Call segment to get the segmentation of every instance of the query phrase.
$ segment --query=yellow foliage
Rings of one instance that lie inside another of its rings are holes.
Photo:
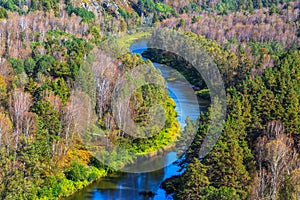
[[[296,194],[300,194],[300,168],[297,169],[292,172],[291,178],[292,182],[294,185],[296,190]]]
[[[80,163],[84,165],[88,165],[88,164],[92,157],[91,152],[86,149],[85,149],[83,145],[79,144],[78,144],[73,147],[75,148],[70,149],[67,154],[61,161],[60,166],[65,167],[69,166],[73,161]]]
[[[0,147],[4,144],[9,144],[13,140],[12,133],[13,128],[12,123],[10,119],[7,114],[0,112]]]
[[[7,94],[6,93],[6,89],[7,85],[4,77],[2,77],[4,76],[0,74],[0,102],[4,100],[5,99]]]

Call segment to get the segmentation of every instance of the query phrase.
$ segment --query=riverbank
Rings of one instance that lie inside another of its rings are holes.
[[[157,155],[162,154],[169,150],[175,146],[175,142],[180,134],[180,126],[177,120],[171,120],[170,123],[171,123],[170,128],[163,130],[159,133],[157,138],[150,138],[150,142],[139,139],[140,141],[135,140],[134,142],[138,144],[141,143],[144,147],[148,142],[150,146],[144,149],[138,151],[141,151],[136,154],[149,160]],[[151,34],[147,32],[140,32],[120,38],[114,40],[124,48],[130,49],[129,48],[135,41],[143,39],[147,39]],[[166,100],[166,105],[164,106],[167,110],[167,117],[176,119],[177,115],[176,111],[172,111],[176,106],[175,102],[171,98],[168,100]],[[75,191],[75,195],[79,191],[94,183],[95,182],[99,182],[107,177],[111,176],[111,170],[102,169],[105,170],[105,174],[97,179],[92,181],[88,183],[86,181],[82,183],[83,187],[77,187]],[[133,147],[138,145],[132,145],[131,146],[129,142],[126,148],[131,151],[137,151]],[[69,196],[72,200],[73,193],[69,195],[63,197],[68,199]]]
[[[153,155],[153,158],[146,158],[146,162],[142,162],[140,167],[144,169],[152,168],[152,170],[144,173],[114,173],[102,178],[89,186],[88,186],[67,200],[76,200],[87,199],[96,200],[119,199],[126,197],[126,199],[144,200],[150,197],[142,195],[147,191],[153,191],[155,194],[152,200],[160,200],[166,198],[166,191],[160,188],[162,182],[168,178],[181,174],[180,167],[173,163],[178,160],[178,154],[171,149],[167,149],[167,147],[172,147],[172,145],[165,145],[164,150],[160,150],[160,155]],[[189,83],[178,77],[174,80],[167,82],[169,94],[170,96],[176,104],[176,108],[175,109],[178,114],[177,119],[181,128],[185,127],[185,119],[189,116],[192,120],[196,120],[200,114],[199,103]],[[130,49],[132,53],[140,54],[147,49],[147,41],[140,40],[131,45]],[[176,70],[169,67],[153,63],[155,67],[161,71],[162,75],[165,79],[176,73]],[[155,168],[159,170],[153,170],[154,166],[159,163],[161,163],[166,167]],[[158,156],[160,160],[156,160]]]
[[[128,50],[129,50],[131,45],[135,42],[139,40],[148,39],[151,35],[151,33],[150,32],[146,32],[142,31],[144,32],[139,32],[128,35],[128,34],[124,36],[117,38],[116,39],[117,43],[124,47]]]
[[[199,98],[199,100],[203,100],[210,101],[210,94],[204,81],[202,78],[201,74],[187,61],[186,61],[178,56],[169,52],[165,52],[159,49],[148,49],[142,53],[142,56],[153,61],[170,67],[177,70],[192,86],[195,91],[195,93]],[[174,78],[175,77],[171,77],[168,79],[173,80]]]

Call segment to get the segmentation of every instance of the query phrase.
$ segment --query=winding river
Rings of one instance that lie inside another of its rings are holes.
[[[178,166],[174,162],[178,159],[176,153],[177,152],[170,152],[163,159],[166,167],[156,171],[145,173],[114,173],[90,185],[67,199],[70,200],[144,200],[152,199],[157,200],[172,199],[171,195],[167,196],[164,190],[160,188],[160,184],[166,179],[181,173]],[[176,110],[178,113],[178,120],[183,130],[185,124],[185,120],[188,116],[194,120],[198,118],[200,111],[205,110],[206,106],[205,102],[199,109],[199,103],[189,83],[175,70],[169,67],[161,65],[157,63],[153,63],[162,73],[163,76],[167,82],[168,90],[171,98],[173,98],[176,103]],[[140,54],[147,49],[147,40],[140,40],[131,45],[130,49],[132,53]],[[152,197],[140,194],[141,191],[152,191],[156,195]]]

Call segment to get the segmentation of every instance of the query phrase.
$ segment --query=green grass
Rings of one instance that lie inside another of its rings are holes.
[[[123,36],[121,37],[116,39],[118,44],[119,44],[124,47],[128,48],[136,41],[142,39],[146,39],[150,37],[151,35],[151,33],[149,32],[139,32],[132,34]]]

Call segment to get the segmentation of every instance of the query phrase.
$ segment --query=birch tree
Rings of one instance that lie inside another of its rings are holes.
[[[285,134],[285,129],[283,123],[279,121],[273,121],[267,123],[265,130],[264,135],[258,138],[256,145],[258,169],[258,180],[256,181],[257,185],[256,199],[260,199],[267,198],[273,200],[278,199],[279,191],[284,186],[286,175],[290,176],[292,171],[297,168],[298,158],[298,154],[294,148],[294,143],[292,138]]]
[[[9,108],[11,119],[14,125],[14,129],[15,145],[16,151],[18,150],[19,140],[22,133],[23,127],[23,123],[25,116],[25,115],[29,110],[32,104],[31,94],[25,92],[21,89],[16,88],[12,91],[10,95],[9,102]]]

